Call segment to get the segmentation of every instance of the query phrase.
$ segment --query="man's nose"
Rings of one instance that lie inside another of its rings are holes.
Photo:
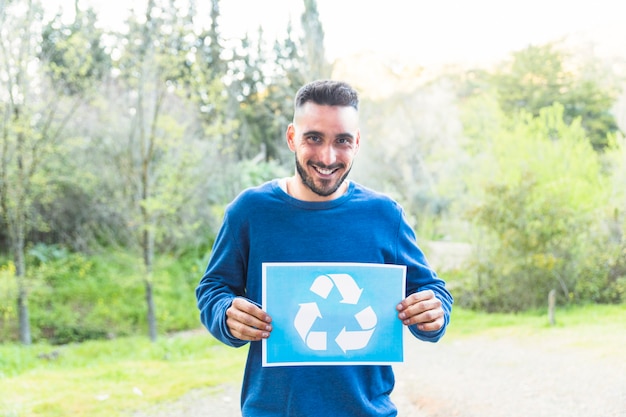
[[[332,145],[328,144],[328,145],[323,146],[320,152],[319,159],[320,157],[320,162],[326,165],[326,166],[330,166],[336,162],[336,150]]]

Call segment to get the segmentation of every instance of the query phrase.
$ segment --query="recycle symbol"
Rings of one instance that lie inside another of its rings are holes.
[[[323,317],[316,302],[298,304],[300,307],[294,319],[294,325],[298,333],[309,349],[317,351],[326,351],[328,346],[328,335],[326,331],[311,331],[316,320]],[[348,331],[344,325],[334,340],[344,353],[350,350],[358,350],[366,347],[369,342],[377,324],[377,317],[372,307],[368,306],[354,315],[361,329]],[[309,290],[325,300],[335,286],[343,299],[339,303],[357,305],[363,291],[349,274],[329,274],[317,276]]]

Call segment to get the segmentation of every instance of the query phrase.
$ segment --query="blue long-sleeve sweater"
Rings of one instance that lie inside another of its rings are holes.
[[[216,338],[229,345],[239,347],[248,343],[232,337],[226,325],[226,311],[235,296],[243,296],[261,305],[262,297],[262,262],[350,262],[407,265],[406,295],[430,288],[441,301],[446,315],[444,328],[434,332],[420,332],[415,325],[409,327],[412,334],[422,340],[436,342],[444,333],[449,320],[453,300],[444,283],[429,266],[417,244],[414,232],[407,222],[402,207],[387,197],[350,181],[347,193],[334,200],[323,202],[305,202],[289,196],[280,186],[278,179],[243,192],[228,206],[205,273],[196,290],[201,321]],[[389,396],[394,386],[394,376],[391,366],[369,365],[262,367],[262,342],[251,342],[241,392],[242,415],[246,417],[313,416],[396,416],[397,411]]]

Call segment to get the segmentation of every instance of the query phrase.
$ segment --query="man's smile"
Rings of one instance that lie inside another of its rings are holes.
[[[327,168],[313,164],[309,164],[317,173],[323,176],[331,176],[341,168],[342,167],[331,167]]]

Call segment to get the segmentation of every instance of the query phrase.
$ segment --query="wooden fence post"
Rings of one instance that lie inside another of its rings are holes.
[[[557,290],[553,289],[549,292],[548,297],[548,313],[549,321],[550,325],[554,326],[556,322],[555,320],[556,298],[556,291]]]

